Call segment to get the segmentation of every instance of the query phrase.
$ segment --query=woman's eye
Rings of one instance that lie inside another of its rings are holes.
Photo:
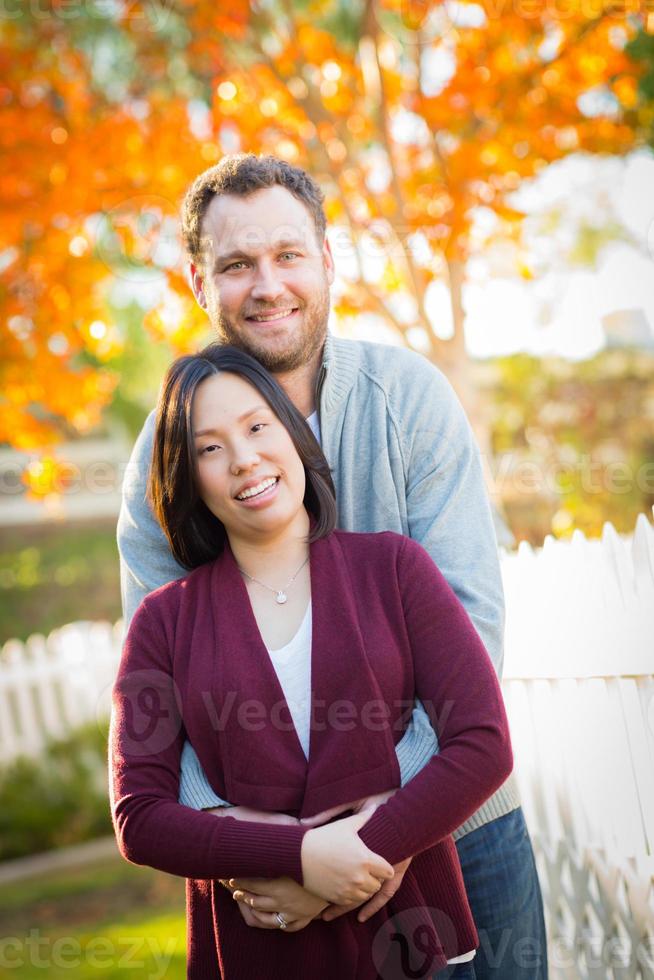
[[[265,427],[265,423],[256,423],[251,427],[251,431],[256,433],[257,432],[261,430]]]
[[[213,450],[219,450],[220,446],[212,444],[212,445],[205,447],[201,450],[200,451],[200,455],[209,454],[207,453],[212,453]]]

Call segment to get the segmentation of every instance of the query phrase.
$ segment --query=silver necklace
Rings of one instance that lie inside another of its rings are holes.
[[[244,576],[251,581],[261,586],[274,593],[278,604],[282,604],[286,603],[288,598],[287,591],[301,571],[305,566],[309,560],[309,554],[292,577],[282,589],[278,589],[271,587],[252,576],[239,566],[239,569]]]

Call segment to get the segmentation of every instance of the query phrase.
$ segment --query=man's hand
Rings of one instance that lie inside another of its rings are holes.
[[[296,818],[284,813],[259,810],[245,806],[221,806],[204,811],[219,817],[233,817],[240,820],[251,822],[259,822],[280,825],[298,825],[300,821]]]
[[[258,928],[270,929],[281,931],[279,923],[274,913],[266,913],[254,911],[242,903],[239,903],[239,908],[244,920],[248,926]],[[298,919],[292,922],[287,920],[288,924],[283,931],[289,933],[297,932],[306,927],[313,920],[310,916],[302,919]]]
[[[255,928],[280,929],[279,921],[276,916],[277,911],[282,914],[287,923],[285,932],[296,932],[306,927],[313,919],[317,918],[327,904],[304,889],[290,878],[268,879],[251,879],[241,878],[220,881],[231,892],[247,925]]]
[[[283,877],[276,879],[244,878],[230,879],[228,884],[235,900],[258,912],[281,912],[288,921],[306,917],[315,918],[327,907],[327,902],[313,894],[289,877]]]
[[[356,909],[361,907],[357,917],[360,922],[365,922],[380,910],[397,892],[403,880],[404,875],[411,862],[412,858],[408,858],[394,866],[395,873],[392,879],[385,881],[377,893],[365,903],[358,902],[343,906],[331,903],[323,912],[321,918],[325,921],[330,921]]]

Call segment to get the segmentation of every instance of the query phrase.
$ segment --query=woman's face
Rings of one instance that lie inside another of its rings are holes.
[[[208,508],[222,522],[230,536],[253,538],[281,532],[304,512],[305,472],[289,433],[256,388],[238,375],[224,372],[207,378],[198,385],[193,399],[192,420],[200,495]]]

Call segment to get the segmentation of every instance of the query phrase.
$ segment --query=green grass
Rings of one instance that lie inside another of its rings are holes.
[[[32,633],[46,633],[69,622],[80,620],[107,620],[114,622],[121,616],[119,570],[115,524],[114,520],[80,524],[44,525],[31,528],[3,528],[1,533],[0,556],[0,644],[11,638],[24,640]]]
[[[3,888],[0,897],[0,979],[5,980],[30,980],[46,977],[56,980],[79,980],[97,975],[106,978],[147,978],[151,980],[183,980],[186,974],[184,880],[115,860],[94,866],[31,880]]]

